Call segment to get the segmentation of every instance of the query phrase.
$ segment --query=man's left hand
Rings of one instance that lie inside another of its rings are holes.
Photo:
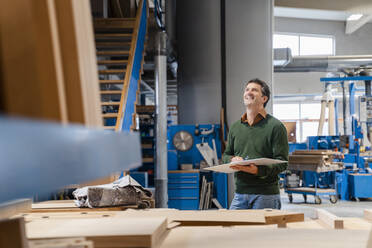
[[[230,168],[236,170],[241,171],[252,174],[256,175],[258,172],[258,168],[255,164],[251,163],[253,164],[245,165],[231,165]]]

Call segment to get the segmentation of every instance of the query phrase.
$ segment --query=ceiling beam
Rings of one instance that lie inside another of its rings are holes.
[[[372,14],[372,0],[352,0],[354,1],[346,0],[311,0],[313,1],[305,0],[275,0],[275,6],[281,7],[300,8],[316,9],[329,10],[342,11],[351,13]]]
[[[372,14],[370,15],[363,15],[359,20],[351,21],[346,21],[345,32],[345,34],[351,34],[359,29],[367,23],[372,20]]]

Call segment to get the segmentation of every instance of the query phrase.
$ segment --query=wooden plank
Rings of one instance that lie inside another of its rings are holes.
[[[31,210],[32,213],[40,213],[44,214],[42,218],[49,218],[47,214],[60,212],[67,213],[71,214],[70,213],[74,212],[78,213],[85,214],[88,212],[104,212],[117,211],[121,211],[129,209],[136,209],[139,207],[136,205],[128,205],[126,206],[115,207],[95,208],[82,208],[74,207],[68,208],[70,207],[60,208],[39,208],[41,209],[36,208]],[[66,216],[63,217],[66,218]],[[106,217],[108,216],[103,216]]]
[[[100,94],[120,94],[123,92],[119,90],[102,90],[101,89]]]
[[[115,128],[115,126],[104,126],[104,129],[107,130],[114,130]]]
[[[97,53],[95,53],[99,56],[110,55],[125,55],[129,56],[130,55],[130,51],[120,50],[118,51],[97,51]]]
[[[113,106],[118,105],[121,103],[117,102],[101,102],[101,105],[104,106]]]
[[[147,158],[142,158],[142,162],[145,163],[150,163],[154,162],[154,158],[150,158],[146,157]]]
[[[26,224],[27,236],[30,240],[37,239],[75,237],[85,237],[89,240],[93,241],[95,247],[155,247],[159,245],[160,238],[162,237],[166,230],[167,226],[167,222],[165,218],[145,218],[137,219],[129,218],[124,221],[120,218],[106,217],[108,218],[86,219],[58,219],[34,220]]]
[[[52,209],[63,208],[77,208],[73,200],[62,200],[64,201],[54,200],[56,201],[52,201],[36,203],[32,204],[32,210],[39,209],[49,209],[54,208]]]
[[[99,80],[100,84],[122,84],[125,82],[122,80]]]
[[[1,59],[0,57],[1,72],[0,79],[2,91],[0,97],[2,99],[3,111],[10,115],[18,115],[33,118],[38,118],[51,120],[66,123],[68,119],[64,86],[63,72],[59,47],[58,31],[54,5],[54,1],[38,0],[39,1],[17,0],[12,1],[0,1],[0,31],[1,35],[0,39]]]
[[[224,209],[217,199],[215,198],[213,198],[212,201],[215,206],[219,209]]]
[[[136,107],[137,113],[154,113],[155,111],[155,106],[153,105],[137,105]]]
[[[77,211],[83,212],[90,211],[117,211],[124,210],[128,208],[132,208],[137,207],[136,205],[120,206],[116,207],[94,208],[81,208],[77,207],[73,200],[54,200],[52,201],[48,201],[37,203],[32,204],[32,210],[30,210],[34,213],[43,211],[48,212],[48,210],[52,210],[56,212],[60,210],[65,212],[72,211],[76,212]]]
[[[289,159],[288,161],[289,163],[302,164],[322,164],[325,158],[325,156],[323,155],[289,155]]]
[[[341,155],[341,153],[340,152],[336,152],[331,150],[297,150],[292,153],[294,155]]]
[[[223,210],[225,209],[218,210],[196,211],[189,211],[167,210],[159,211],[151,209],[152,210],[129,210],[119,213],[120,216],[129,217],[149,217],[162,216],[167,218],[170,222],[173,221],[180,222],[184,226],[209,226],[222,225],[226,226],[237,225],[259,225],[274,224],[298,222],[304,221],[304,214],[278,210]]]
[[[152,149],[153,148],[153,144],[141,144],[142,149]]]
[[[94,21],[94,28],[97,29],[116,28],[133,28],[135,24],[136,18],[95,18]]]
[[[105,113],[107,114],[102,114],[103,118],[117,118],[118,117],[118,113]]]
[[[124,65],[128,63],[128,60],[98,60],[97,64],[98,63],[100,65],[119,65],[124,64]]]
[[[328,226],[329,226],[334,229],[343,229],[344,227],[344,223],[342,218],[338,217],[327,211],[323,209],[316,209],[316,218],[317,218],[322,221],[322,222]]]
[[[79,238],[73,238],[53,239],[49,239],[35,240],[29,241],[29,248],[94,248],[93,242],[92,241],[88,241],[83,237]]]
[[[325,227],[323,223],[319,222],[319,220],[307,219],[304,220],[306,221],[300,222],[287,223],[287,228],[292,229],[328,229],[330,228]]]
[[[324,248],[328,247],[347,248],[353,248],[366,247],[369,233],[369,231],[363,230],[319,230],[285,229],[260,228],[256,227],[239,226],[230,228],[218,227],[178,227],[172,230],[160,248],[186,248],[190,247],[197,248],[215,248],[238,247],[258,247],[262,248],[285,247],[296,248],[294,247],[309,248]]]
[[[30,199],[19,199],[13,201],[7,202],[0,204],[0,219],[3,219],[8,218],[14,215],[18,214],[22,212],[29,212],[31,209],[32,200]]]
[[[99,74],[121,74],[126,72],[126,70],[124,69],[109,69],[107,70],[99,70]]]
[[[278,224],[278,227],[285,227],[287,223],[299,222],[303,222],[304,220],[304,214],[302,213],[298,213],[282,212],[274,211],[271,213],[272,210],[267,209],[265,213],[265,218],[266,224]]]
[[[99,41],[101,42],[96,42],[96,47],[126,47],[131,45],[131,42],[124,42],[120,41],[112,42]]]
[[[24,218],[16,218],[12,219],[6,219],[0,220],[0,247],[8,248],[26,248],[28,247],[28,243],[26,238],[25,229],[25,223]]]
[[[18,215],[14,216],[14,218],[20,217],[24,217],[26,222],[34,221],[35,220],[58,219],[87,219],[91,218],[95,219],[100,218],[115,217],[117,212],[122,210],[105,210],[103,211],[99,209],[94,211],[88,211],[90,210],[84,211],[84,209],[80,209],[80,211],[47,211],[53,209],[45,209],[48,210],[44,212],[40,211]]]
[[[300,192],[306,192],[313,193],[317,192],[326,193],[334,193],[335,191],[335,189],[326,189],[316,188],[318,189],[307,187],[300,187],[298,188],[288,188],[289,191]]]
[[[98,78],[94,39],[93,38],[92,24],[89,0],[82,0],[78,1],[70,0],[55,0],[57,17],[59,37],[63,66],[63,73],[65,81],[65,88],[69,122],[80,123],[90,127],[102,127],[102,120],[100,110],[100,104]]]
[[[108,38],[112,37],[121,38],[132,37],[132,34],[126,33],[96,33],[95,36],[95,38]]]

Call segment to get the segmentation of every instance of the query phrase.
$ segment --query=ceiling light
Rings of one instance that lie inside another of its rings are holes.
[[[361,14],[354,14],[350,15],[347,19],[347,21],[356,21],[360,19],[363,15]]]

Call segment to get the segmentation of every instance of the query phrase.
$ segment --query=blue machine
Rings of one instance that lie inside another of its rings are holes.
[[[192,164],[195,169],[200,169],[200,162],[204,159],[195,145],[205,142],[207,142],[212,149],[213,147],[212,139],[216,140],[215,141],[217,153],[218,158],[221,158],[221,143],[219,137],[220,125],[215,125],[206,124],[202,125],[174,125],[168,126],[168,131],[167,135],[168,139],[168,170],[179,170],[181,164]],[[185,145],[187,149],[180,150],[176,148],[174,141],[174,137],[178,132],[183,132],[187,135],[191,135],[192,141],[190,148],[186,143]],[[213,128],[213,132],[203,135],[202,132],[203,131],[207,132],[212,130]]]
[[[196,144],[207,143],[213,149],[214,145],[213,142],[214,140],[218,159],[221,159],[221,144],[219,136],[220,130],[220,125],[205,124],[201,125],[174,125],[168,126],[168,131],[167,135],[168,139],[168,169],[171,176],[174,177],[173,171],[181,170],[181,165],[186,164],[192,165],[192,169],[199,169],[204,159],[197,147]],[[214,181],[214,196],[224,208],[227,208],[227,175],[223,173],[207,172],[200,172],[200,179],[203,174],[209,181]],[[178,208],[182,209],[182,204],[186,204],[177,200],[169,204]],[[197,209],[194,202],[184,205],[188,209]],[[175,195],[175,192],[171,193]],[[186,197],[184,194],[182,197]]]
[[[320,187],[333,187],[336,182],[337,193],[342,200],[346,200],[372,197],[372,187],[369,186],[372,184],[372,161],[371,156],[364,156],[360,154],[361,146],[361,141],[364,134],[361,127],[362,121],[358,121],[355,117],[355,106],[354,102],[356,89],[353,82],[349,83],[349,106],[351,119],[352,135],[324,136],[308,136],[307,149],[311,150],[326,149],[339,151],[343,152],[344,156],[342,160],[344,167],[343,171],[322,173],[308,172],[304,172],[303,179],[306,186],[310,187],[316,184]],[[368,76],[363,76],[359,77],[329,78],[321,78],[321,82],[333,82],[344,83],[344,81],[366,81],[366,93],[362,100],[365,104],[367,115],[365,122],[368,131],[372,126],[372,108],[371,83],[372,77]]]

